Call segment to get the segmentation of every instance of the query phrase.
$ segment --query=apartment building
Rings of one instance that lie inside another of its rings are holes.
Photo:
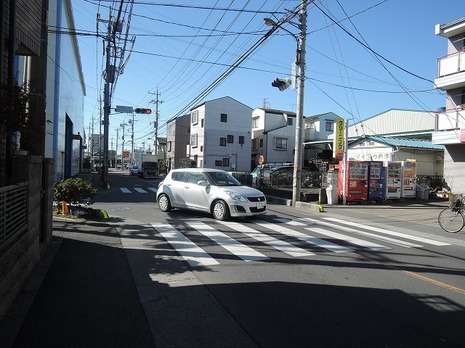
[[[255,167],[258,163],[259,157],[262,155],[266,163],[278,163],[293,162],[294,156],[295,141],[296,113],[288,111],[273,109],[257,108],[252,111],[252,138],[251,161],[251,168]]]
[[[208,101],[191,109],[190,132],[190,158],[196,162],[197,167],[214,168],[235,171],[251,171],[250,161],[251,145],[252,109],[240,102],[228,96]]]
[[[172,119],[167,122],[167,143],[166,152],[167,166],[168,170],[179,168],[181,160],[189,157],[188,151],[189,147],[190,133],[190,113],[182,116],[178,117]]]
[[[435,129],[432,135],[432,142],[435,144],[440,144],[445,146],[444,157],[444,178],[447,184],[454,193],[465,193],[465,182],[462,175],[465,171],[465,53],[465,16],[454,21],[443,24],[437,24],[435,27],[435,35],[447,38],[447,55],[438,58],[437,63],[437,77],[434,82],[436,88],[446,91],[446,97],[445,106],[436,112],[435,119]]]

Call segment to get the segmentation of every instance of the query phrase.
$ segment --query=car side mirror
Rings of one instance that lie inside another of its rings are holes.
[[[208,186],[208,182],[205,180],[199,180],[197,183],[198,185],[203,186]]]

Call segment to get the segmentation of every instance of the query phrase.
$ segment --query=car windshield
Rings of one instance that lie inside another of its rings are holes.
[[[138,166],[134,165],[136,166],[133,166],[133,169],[138,169]]]
[[[224,172],[206,172],[205,174],[207,175],[212,185],[219,186],[241,186],[241,184],[236,178],[229,174]]]

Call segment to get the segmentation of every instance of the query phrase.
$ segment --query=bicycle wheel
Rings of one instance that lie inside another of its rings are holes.
[[[451,233],[456,233],[460,231],[463,227],[465,223],[465,219],[461,211],[457,209],[453,209],[449,207],[444,209],[439,213],[438,218],[438,222],[441,228],[445,231]]]

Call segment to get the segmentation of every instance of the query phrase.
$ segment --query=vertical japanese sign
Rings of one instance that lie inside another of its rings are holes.
[[[339,117],[335,121],[335,128],[333,144],[333,157],[340,160],[343,158],[344,150],[344,127],[345,119]]]

